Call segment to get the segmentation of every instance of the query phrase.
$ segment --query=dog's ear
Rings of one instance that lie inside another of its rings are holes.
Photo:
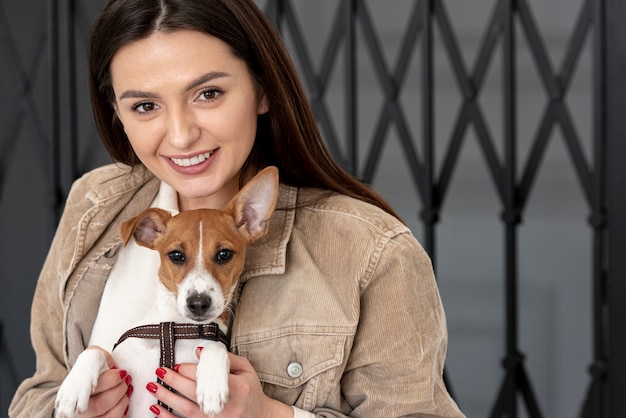
[[[138,244],[154,250],[154,243],[158,237],[163,235],[166,231],[167,227],[167,222],[172,216],[169,212],[158,208],[149,208],[141,213],[137,216],[126,221],[120,226],[120,233],[125,246],[132,236]]]
[[[271,166],[261,171],[240,190],[227,206],[225,210],[233,216],[237,227],[244,236],[251,242],[261,237],[267,232],[268,222],[275,208],[278,196],[278,168]]]

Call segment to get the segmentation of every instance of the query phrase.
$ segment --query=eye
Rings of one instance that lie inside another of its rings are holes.
[[[223,249],[219,251],[218,252],[215,257],[216,261],[218,264],[222,264],[226,263],[231,260],[234,254],[233,250],[227,249]]]
[[[168,258],[175,264],[183,264],[185,261],[185,255],[182,251],[178,250],[173,250],[167,254]]]
[[[140,102],[142,103],[135,104],[132,108],[133,111],[140,113],[148,113],[153,111],[157,109],[158,107],[155,103],[151,102]]]
[[[214,100],[218,98],[223,92],[222,90],[215,88],[209,88],[200,92],[198,99],[200,101],[204,101],[209,102]]]

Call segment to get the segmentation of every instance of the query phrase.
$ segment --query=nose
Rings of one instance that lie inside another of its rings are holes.
[[[209,309],[211,305],[211,300],[209,296],[201,294],[195,294],[187,297],[187,309],[195,316],[201,316],[205,314]]]
[[[193,112],[188,106],[181,105],[171,108],[168,123],[169,124],[168,128],[169,142],[178,149],[187,149],[199,136],[200,130],[197,123],[196,118]]]

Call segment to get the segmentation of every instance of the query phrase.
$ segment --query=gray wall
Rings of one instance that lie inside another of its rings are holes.
[[[591,231],[587,223],[589,212],[559,130],[555,129],[520,230],[519,260],[520,280],[520,340],[530,378],[545,417],[566,418],[578,415],[590,379],[586,371],[591,359]],[[504,351],[503,296],[503,227],[500,217],[502,209],[474,135],[470,129],[437,230],[436,270],[447,314],[450,338],[447,373],[458,401],[468,417],[487,417],[494,403],[504,375],[500,363]],[[5,92],[0,100],[0,158],[10,153],[0,186],[0,263],[1,267],[0,318],[4,325],[4,339],[20,380],[33,372],[34,358],[29,344],[28,327],[30,301],[54,223],[48,165],[49,149],[42,145],[31,119],[25,118],[16,136],[8,138],[14,107],[24,105],[5,47],[0,40],[0,77]],[[373,184],[394,204],[419,239],[423,233],[418,217],[421,202],[407,175],[409,170],[395,130],[391,130]],[[519,152],[523,162],[548,98],[520,33],[518,56],[519,95],[518,118]],[[582,2],[578,0],[535,0],[529,2],[550,52],[553,66],[558,69]],[[495,0],[452,0],[445,2],[464,55],[466,67],[471,69]],[[461,105],[461,96],[440,43],[436,38],[437,76],[435,84],[437,156],[440,160]],[[372,69],[371,57],[361,48],[358,68],[360,153],[364,157],[384,98]],[[387,65],[392,68],[413,2],[372,0],[368,3],[386,53]],[[17,4],[0,0],[11,20],[13,35],[18,41],[21,65],[28,70],[34,66],[37,39],[32,35],[40,30],[42,22],[32,10],[36,5],[44,19],[43,2],[31,0]],[[584,54],[565,100],[590,155],[592,130],[591,51]],[[299,2],[298,13],[317,63],[336,9],[335,1]],[[501,59],[499,54],[490,70],[486,88],[481,93],[480,103],[497,144],[502,134]],[[401,97],[412,130],[418,141],[421,127],[420,114],[419,57],[417,53]],[[344,79],[341,67],[337,68],[326,99],[340,134],[344,132],[342,87]],[[44,67],[33,71],[36,80],[31,97],[42,116],[44,129],[50,126],[45,118],[48,89]],[[4,363],[0,372],[0,407],[5,411],[13,389]],[[95,144],[93,129],[88,123],[79,132],[84,154]],[[103,164],[108,159],[100,152],[82,168]],[[78,107],[89,118],[87,102]]]

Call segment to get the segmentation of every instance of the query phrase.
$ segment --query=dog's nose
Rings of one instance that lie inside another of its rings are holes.
[[[187,298],[187,307],[190,312],[194,315],[199,316],[204,315],[209,309],[211,305],[211,299],[206,295],[195,294]]]

